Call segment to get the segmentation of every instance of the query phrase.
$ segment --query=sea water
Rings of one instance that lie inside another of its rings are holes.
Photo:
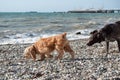
[[[104,27],[104,25],[109,23],[113,23],[116,21],[120,20],[120,13],[71,13],[59,12],[49,13],[45,13],[35,12],[37,13],[29,12],[1,12],[0,15],[0,44],[20,44],[29,43],[33,43],[37,40],[44,37],[55,36],[53,35],[64,33],[62,32],[67,32],[67,37],[69,40],[73,40],[78,39],[87,38],[90,36],[89,33],[94,30],[96,29],[100,29],[100,28]],[[82,33],[78,35],[75,33],[80,32]]]

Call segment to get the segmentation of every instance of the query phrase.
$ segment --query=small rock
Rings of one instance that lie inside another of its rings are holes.
[[[80,35],[82,33],[80,32],[76,32],[76,35]]]

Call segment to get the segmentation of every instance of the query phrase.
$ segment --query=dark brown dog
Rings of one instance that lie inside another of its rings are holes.
[[[44,60],[45,56],[46,55],[51,58],[52,56],[53,55],[49,54],[55,50],[60,54],[55,58],[58,59],[62,59],[64,52],[65,50],[65,52],[69,52],[71,55],[73,59],[74,57],[74,52],[71,48],[69,44],[69,42],[66,37],[66,33],[62,33],[64,34],[61,34],[54,36],[46,38],[42,38],[29,47],[26,48],[24,52],[24,56],[27,58],[31,58],[35,60],[36,60],[36,54],[39,54],[41,58],[41,60]]]
[[[91,34],[91,35],[89,39],[89,42],[86,44],[89,46],[91,46],[95,43],[99,43],[103,41],[106,41],[106,49],[108,54],[109,52],[109,42],[111,41],[115,41],[116,40],[118,44],[119,52],[120,50],[120,21],[117,21],[117,22],[110,24],[105,25],[104,27],[99,30],[100,31],[95,30],[89,34]]]

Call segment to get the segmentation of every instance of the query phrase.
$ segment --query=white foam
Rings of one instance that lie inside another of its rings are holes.
[[[20,33],[22,34],[19,33],[17,34],[11,35],[7,35],[5,36],[11,39],[24,38],[36,36],[38,34],[32,33]]]
[[[89,38],[89,36],[80,35],[78,36],[79,35],[75,35],[67,38],[69,39],[67,40],[71,40],[84,39]]]
[[[3,44],[1,45],[6,44],[22,44],[29,43],[33,43],[39,39],[41,38],[39,37],[35,37],[33,38],[26,38],[12,39],[2,39],[0,40],[0,44]],[[78,35],[73,35],[75,36],[70,35],[69,37],[69,35],[67,36],[68,40],[84,39],[89,37],[90,36]]]
[[[7,38],[4,38],[0,40],[0,44],[22,44],[29,43],[33,43],[38,40],[38,39],[47,37],[57,35],[53,33],[54,34],[41,34],[39,35],[35,34],[37,35],[33,34],[36,35],[31,37],[29,34],[25,33],[21,33],[23,34],[19,34],[13,35]],[[79,31],[71,32],[68,32],[67,35],[68,40],[73,40],[80,39],[84,39],[89,37],[88,32],[89,34],[89,30],[78,30],[82,33],[78,35],[75,35],[77,34],[75,33]]]
[[[35,37],[33,38],[25,38],[13,39],[2,39],[0,42],[0,44],[22,44],[29,43],[33,43],[41,37]]]
[[[67,35],[68,40],[72,40],[81,39],[89,38],[89,34],[88,36],[89,32],[88,30],[77,30],[79,31],[72,32]],[[80,32],[82,33],[78,35],[75,33]]]

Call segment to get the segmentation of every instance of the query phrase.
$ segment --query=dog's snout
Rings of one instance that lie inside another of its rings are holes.
[[[88,43],[85,45],[90,46],[90,44]]]
[[[87,46],[91,46],[93,44],[89,42],[88,41]]]
[[[28,57],[24,55],[23,54],[23,58],[27,59],[26,58]]]

